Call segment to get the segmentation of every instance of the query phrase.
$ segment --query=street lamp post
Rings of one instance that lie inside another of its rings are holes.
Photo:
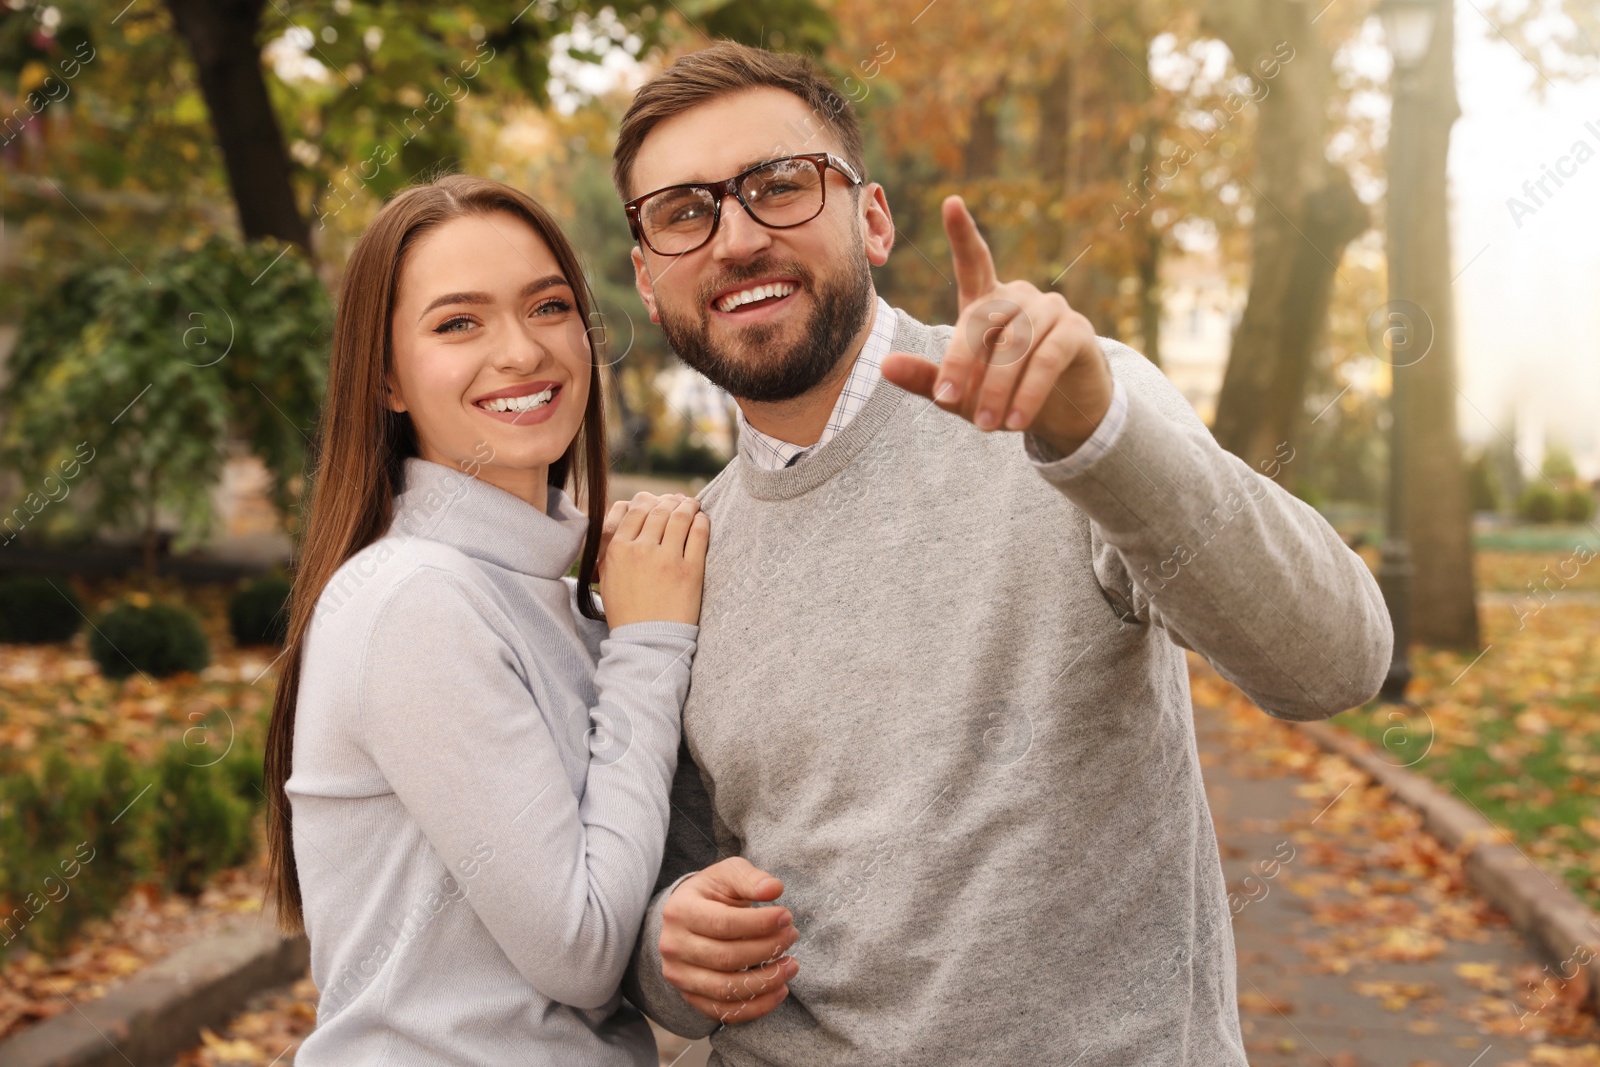
[[[1408,305],[1406,295],[1414,290],[1411,229],[1418,190],[1415,161],[1419,116],[1415,91],[1418,71],[1427,56],[1437,13],[1435,0],[1384,0],[1378,12],[1393,61],[1392,108],[1388,147],[1388,184],[1386,218],[1386,248],[1388,268],[1388,301],[1383,332],[1391,370],[1389,457],[1386,529],[1377,577],[1393,624],[1394,644],[1390,667],[1381,691],[1384,699],[1402,703],[1412,674],[1408,655],[1413,568],[1406,530],[1405,500],[1406,432],[1406,357],[1419,342],[1420,324],[1398,309]]]

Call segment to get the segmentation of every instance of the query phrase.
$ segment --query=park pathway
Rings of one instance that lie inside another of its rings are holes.
[[[1575,1005],[1581,990],[1545,981],[1544,962],[1491,906],[1461,880],[1460,861],[1422,831],[1415,813],[1394,803],[1344,760],[1324,753],[1292,725],[1270,720],[1200,663],[1194,669],[1198,745],[1233,909],[1241,1022],[1252,1067],[1600,1067],[1600,1036],[1591,1017]]]

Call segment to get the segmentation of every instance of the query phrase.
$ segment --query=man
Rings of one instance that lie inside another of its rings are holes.
[[[1137,353],[1096,333],[1059,295],[997,280],[987,248],[959,198],[944,203],[961,310],[955,327],[926,327],[876,297],[869,268],[886,263],[895,237],[884,189],[866,180],[861,133],[848,103],[802,59],[724,43],[683,58],[640,90],[622,123],[613,173],[639,242],[633,253],[638,292],[680,356],[739,401],[740,455],[701,494],[714,526],[666,860],[624,991],[648,1014],[684,1037],[712,1036],[713,1064],[1048,1064],[1243,1067],[1229,911],[1196,751],[1182,644],[1202,654],[1271,714],[1288,719],[1325,718],[1376,694],[1393,640],[1375,581],[1318,514],[1218,447],[1178,393]]]

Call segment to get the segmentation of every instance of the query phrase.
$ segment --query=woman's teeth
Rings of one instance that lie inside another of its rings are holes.
[[[526,412],[542,406],[550,400],[554,391],[553,387],[539,393],[516,397],[504,397],[481,402],[477,405],[488,411],[501,412]]]
[[[717,301],[716,306],[719,311],[730,312],[743,305],[763,299],[788,296],[797,290],[797,286],[791,283],[770,283],[726,295]]]

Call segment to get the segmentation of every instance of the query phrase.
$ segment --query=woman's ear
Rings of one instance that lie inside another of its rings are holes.
[[[385,394],[385,404],[393,412],[402,413],[408,410],[407,406],[395,375],[392,370],[386,377]]]

